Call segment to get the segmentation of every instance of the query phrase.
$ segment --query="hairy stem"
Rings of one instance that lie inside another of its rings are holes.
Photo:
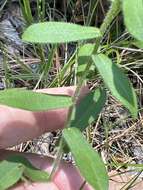
[[[73,104],[72,105],[69,110],[67,120],[64,127],[66,128],[70,127],[70,123],[72,116],[73,111],[76,105],[76,103],[79,97],[81,88],[87,75],[92,64],[92,63],[89,58],[89,60],[83,73],[78,83],[78,85],[76,89],[75,93],[72,99]],[[113,0],[112,3],[111,7],[106,16],[103,23],[100,28],[102,35],[103,36],[106,31],[116,16],[117,16],[121,9],[120,4],[120,0]],[[62,158],[63,150],[64,142],[65,144],[63,137],[61,137],[60,141],[60,145],[58,155],[57,153],[58,158],[55,161],[55,166],[54,164],[52,175],[49,176],[53,176],[54,171],[56,171],[56,167],[57,168],[61,158]],[[102,37],[96,40],[95,47],[93,51],[93,54],[97,54],[100,44]]]
[[[63,152],[64,140],[62,137],[60,140],[58,152],[57,151],[56,157],[54,161],[52,170],[49,177],[49,181],[51,181],[54,175],[58,168],[60,162],[62,158]]]
[[[121,0],[112,0],[112,3],[110,8],[102,24],[100,28],[101,34],[104,35],[106,31],[112,22],[114,20],[121,10]]]

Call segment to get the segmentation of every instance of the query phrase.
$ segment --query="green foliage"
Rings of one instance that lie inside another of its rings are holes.
[[[24,41],[35,43],[52,43],[52,44],[73,42],[85,40],[95,40],[96,44],[85,44],[79,48],[77,58],[78,64],[77,73],[79,80],[78,86],[76,90],[75,95],[72,99],[66,96],[52,95],[38,93],[26,90],[14,89],[5,90],[0,93],[0,104],[6,105],[17,108],[33,111],[40,111],[70,107],[69,114],[65,127],[70,127],[64,129],[62,134],[61,141],[65,143],[64,146],[61,142],[60,152],[58,153],[59,159],[62,157],[63,150],[66,144],[74,156],[76,164],[79,169],[81,174],[92,187],[97,190],[108,190],[108,176],[105,166],[98,153],[92,149],[90,145],[85,140],[80,131],[82,131],[94,121],[98,116],[106,102],[106,93],[105,89],[97,89],[86,96],[77,104],[76,100],[78,99],[82,85],[85,81],[86,77],[91,69],[97,69],[104,82],[114,97],[124,105],[130,112],[135,119],[138,113],[136,94],[129,80],[122,70],[106,56],[100,53],[100,42],[103,38],[103,36],[115,18],[121,10],[121,0],[111,0],[112,4],[106,16],[104,21],[99,29],[95,27],[80,26],[80,25],[62,22],[46,22],[31,25],[33,23],[33,18],[30,6],[30,1],[21,0],[20,3],[27,24],[31,26],[26,29],[22,37]],[[1,162],[0,163],[0,189],[5,190],[13,185],[24,177],[32,181],[49,181],[49,174],[36,168],[26,159],[18,155],[15,155]],[[143,41],[143,0],[123,0],[122,4],[125,23],[129,32],[140,42]],[[56,44],[49,55],[48,64],[43,65],[43,75],[41,79],[50,71],[56,48]],[[45,0],[43,3],[39,0],[37,1],[38,11],[38,19],[42,21],[44,20],[45,6]],[[44,53],[41,45],[39,45],[39,55],[42,61],[46,63]],[[63,78],[65,72],[70,68],[73,60],[63,67],[62,76]],[[87,23],[91,23],[95,11],[96,5],[91,9],[93,14],[88,18]],[[56,81],[60,80],[60,75],[58,75]]]
[[[94,44],[86,44],[82,46],[81,46],[78,52],[78,64],[77,75],[80,76],[81,76],[86,67],[86,65],[90,62],[92,62],[91,56],[93,52],[95,47]],[[95,67],[93,64],[90,69],[93,70],[95,69]]]
[[[7,189],[12,186],[21,179],[22,174],[24,170],[23,166],[22,165],[22,164],[17,163],[9,162],[5,160],[4,160],[0,162],[0,189],[3,190]]]
[[[40,93],[35,92],[27,90],[22,89],[7,89],[9,90],[0,91],[0,104],[1,104],[13,107],[27,110],[32,111],[41,111],[55,109],[67,107],[71,106],[72,102],[71,97],[67,96],[59,95],[52,95]]]
[[[135,93],[131,84],[126,76],[121,69],[106,56],[104,54],[100,54],[98,55],[93,55],[92,58],[97,68],[105,83],[115,98],[117,98],[131,113],[134,118],[137,118],[138,109],[137,108],[137,101]]]
[[[33,166],[24,156],[17,155],[13,155],[9,157],[8,156],[7,160],[9,163],[13,163],[17,164],[22,165],[23,169],[24,167],[23,173],[22,175],[27,178],[31,180],[32,181],[47,182],[49,179],[49,174],[47,172],[43,171],[40,170]]]
[[[105,104],[106,98],[106,94],[105,90],[99,89],[98,89],[94,91],[89,93],[88,95],[84,97],[81,101],[75,108],[73,112],[72,118],[71,121],[70,127],[74,127],[78,128],[83,131],[86,127],[90,125],[92,122],[96,120],[98,116]]]
[[[88,183],[92,185],[94,189],[99,190],[107,190],[108,188],[108,177],[106,169],[104,164],[97,152],[94,150],[92,148],[86,141],[80,131],[76,128],[69,128],[63,130],[63,136],[71,151],[74,157],[76,164],[78,167],[82,175],[86,180]]]
[[[143,41],[141,41],[135,40],[134,42],[133,40],[133,45],[141,49],[143,49]]]
[[[30,1],[24,0],[19,0],[19,1],[22,11],[24,18],[27,23],[27,25],[28,25],[32,24],[34,20],[33,19],[32,13],[30,5]]]
[[[26,177],[26,179],[28,179],[32,181],[47,182],[49,178],[49,174],[47,172],[43,171],[40,170],[34,167],[26,158],[19,155],[12,155],[7,158],[7,159],[0,162],[0,190],[5,190],[9,188],[14,185],[14,184],[20,180],[24,180],[22,179]]]
[[[143,1],[141,0],[123,0],[123,10],[125,23],[129,32],[137,39],[141,41],[143,41]]]
[[[100,31],[100,30],[94,27],[87,27],[69,23],[59,22],[44,22],[42,23],[34,24],[29,27],[24,33],[22,38],[23,38],[24,41],[36,43],[64,43],[76,41],[91,39],[96,38],[101,36]]]

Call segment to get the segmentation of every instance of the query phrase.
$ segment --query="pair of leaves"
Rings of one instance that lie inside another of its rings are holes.
[[[137,39],[140,41],[143,41],[143,1],[141,0],[122,0],[123,2],[123,10],[125,23],[129,32]]]
[[[97,115],[101,110],[105,102],[106,97],[105,92],[96,91],[96,94],[92,93],[87,96],[87,99],[82,102],[74,113],[73,118],[74,120],[70,123],[73,128],[65,129],[63,131],[63,136],[70,149],[74,156],[77,165],[81,173],[85,178],[95,189],[100,190],[108,189],[108,179],[106,170],[104,164],[101,160],[99,156],[89,145],[84,139],[78,129],[73,126],[78,127],[82,130],[89,124],[94,120],[92,116],[97,117]],[[83,27],[71,24],[51,22],[48,23],[36,24],[27,29],[22,38],[26,41],[38,43],[59,43],[75,41],[95,38],[100,37],[100,33],[98,29],[87,27]],[[114,96],[126,106],[130,111],[135,118],[137,114],[137,106],[135,94],[129,81],[122,71],[114,64],[104,55],[91,56],[91,52],[89,51],[86,53],[83,51],[81,58],[86,54],[86,61],[92,60],[95,64],[104,81]],[[95,102],[98,109],[93,110],[88,104],[89,98]],[[89,112],[84,112],[88,106]],[[81,120],[78,119],[81,117]]]
[[[0,189],[3,190],[4,190],[9,188],[15,184],[24,177],[25,177],[31,180],[32,181],[47,182],[49,179],[49,175],[47,172],[43,171],[42,171],[36,168],[25,158],[19,155],[13,155],[8,158],[7,159],[0,162]]]
[[[137,108],[137,101],[135,93],[133,88],[129,80],[122,70],[119,68],[117,64],[115,64],[105,55],[104,54],[92,55],[92,52],[94,48],[94,44],[88,44],[84,45],[80,48],[78,56],[79,64],[78,66],[81,73],[85,69],[86,65],[89,61],[92,61],[95,66],[103,79],[106,85],[111,92],[113,96],[125,106],[130,112],[135,119],[137,116],[138,109]],[[86,110],[84,106],[84,109],[81,109],[81,111],[83,110],[85,111]],[[80,117],[81,112],[78,116],[80,119]]]
[[[100,31],[100,30],[94,27],[88,27],[70,23],[60,22],[44,22],[42,23],[34,24],[29,27],[24,33],[22,37],[24,41],[26,41],[36,43],[64,43],[78,41],[82,40],[86,40],[96,38],[101,36]]]
[[[13,107],[27,110],[32,111],[40,111],[49,110],[53,109],[64,108],[68,107],[72,105],[72,102],[71,97],[67,96],[59,95],[52,95],[40,93],[38,93],[31,91],[22,89],[7,89],[9,90],[0,91],[0,104],[1,104]]]
[[[101,36],[99,30],[95,28],[91,27],[83,27],[78,25],[66,23],[58,22],[47,22],[45,23],[41,23],[32,25],[27,29],[23,35],[23,39],[26,41],[38,43],[58,43],[75,41],[95,38]],[[137,102],[135,94],[133,89],[129,81],[122,71],[105,56],[103,55],[98,55],[96,56],[92,56],[92,59],[96,66],[104,81],[112,93],[122,104],[128,108],[134,118],[137,116]],[[142,40],[142,34],[143,28],[142,24],[143,6],[142,0],[136,0],[138,1],[130,0],[123,0],[123,7],[125,18],[125,22],[129,30],[137,39]],[[79,61],[82,61],[82,57],[84,59],[84,63],[90,61],[92,50],[92,46],[88,47],[79,52],[82,54],[78,56],[80,57]],[[80,64],[79,71],[83,69],[84,65]],[[134,24],[130,22],[134,22]]]

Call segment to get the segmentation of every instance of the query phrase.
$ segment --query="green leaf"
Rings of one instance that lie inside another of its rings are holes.
[[[71,97],[67,96],[59,95],[52,95],[40,93],[35,92],[27,90],[22,89],[7,89],[9,90],[0,91],[0,104],[1,104],[13,107],[27,110],[32,111],[41,111],[54,109],[63,108],[71,106],[72,102]]]
[[[135,40],[135,42],[134,40],[132,44],[137,47],[141,49],[143,49],[143,41],[141,41]]]
[[[29,179],[34,182],[34,181],[37,182],[48,182],[49,180],[49,174],[46,172],[41,170],[29,168],[27,166],[24,171],[24,176],[25,176]]]
[[[82,40],[86,40],[96,38],[101,36],[99,29],[98,29],[94,27],[88,27],[75,24],[60,22],[44,22],[42,23],[34,24],[29,27],[24,33],[22,37],[24,41],[36,43],[64,43],[78,41]]]
[[[129,80],[124,73],[117,65],[117,64],[112,63],[112,61],[106,56],[102,54],[97,55],[93,56],[92,57],[92,58],[97,68],[105,83],[111,92],[113,96],[119,100],[131,113],[134,118],[136,118],[138,113],[137,102],[137,100],[136,95],[132,86]]]
[[[125,23],[128,30],[134,37],[140,41],[143,41],[143,0],[123,0],[123,10]]]
[[[88,95],[84,97],[76,107],[76,108],[73,113],[72,118],[71,124],[70,127],[76,127],[80,129],[81,130],[83,130],[88,126],[94,121],[96,120],[98,116],[105,104],[106,100],[106,91],[101,89],[98,89],[94,91],[89,93]]]
[[[93,62],[91,58],[91,56],[94,50],[95,46],[94,44],[86,44],[82,46],[81,46],[78,53],[78,64],[77,73],[78,75],[82,75],[82,74],[85,69],[87,64],[92,61]],[[93,65],[92,65],[90,70],[95,70],[95,66]]]
[[[21,179],[23,172],[24,168],[23,168],[22,164],[18,163],[14,163],[9,161],[3,160],[5,161],[1,161],[0,164],[0,190],[4,190],[9,188],[15,184]]]
[[[78,167],[82,176],[84,177],[89,184],[93,186],[94,189],[99,190],[107,190],[108,188],[108,177],[106,169],[104,164],[97,152],[93,150],[91,146],[88,144],[79,130],[80,129],[74,128],[67,128],[63,130],[63,136],[73,155],[75,160],[76,164]]]
[[[23,156],[17,155],[13,155],[7,158],[7,160],[11,162],[23,165],[24,171],[23,170],[23,175],[32,181],[43,182],[48,182],[49,178],[49,174],[46,172],[39,169],[35,167],[30,163],[28,159],[27,159]]]

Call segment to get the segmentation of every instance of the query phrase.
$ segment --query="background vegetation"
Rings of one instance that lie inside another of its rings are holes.
[[[80,77],[80,68],[77,67],[77,58],[76,53],[81,43],[69,43],[68,45],[62,44],[60,46],[46,45],[32,45],[25,43],[21,40],[21,35],[27,26],[40,21],[59,21],[70,22],[87,26],[95,26],[99,27],[103,21],[111,2],[102,0],[80,0],[46,1],[34,0],[29,3],[25,0],[21,1],[8,1],[4,0],[0,2],[0,89],[19,87],[23,87],[29,89],[38,89],[51,87],[55,87],[76,85]],[[86,129],[84,133],[93,148],[99,151],[109,170],[115,169],[121,173],[123,165],[128,170],[136,170],[138,165],[142,163],[143,153],[142,143],[143,135],[143,109],[142,111],[143,103],[143,44],[135,40],[127,31],[124,25],[122,13],[113,22],[104,36],[101,45],[102,52],[106,54],[124,70],[132,82],[138,96],[139,112],[139,116],[137,120],[133,120],[125,108],[115,100],[108,91],[108,100],[104,109],[94,124],[90,128]],[[55,145],[55,141],[61,132],[53,132],[33,141],[13,148],[16,149],[22,149],[22,151],[34,152],[38,152],[46,154],[55,154],[56,150]],[[89,82],[86,82],[90,89],[96,88],[102,84],[102,80],[93,66],[87,78]],[[72,157],[68,154],[65,159],[72,161]],[[47,136],[49,141],[45,143]]]

